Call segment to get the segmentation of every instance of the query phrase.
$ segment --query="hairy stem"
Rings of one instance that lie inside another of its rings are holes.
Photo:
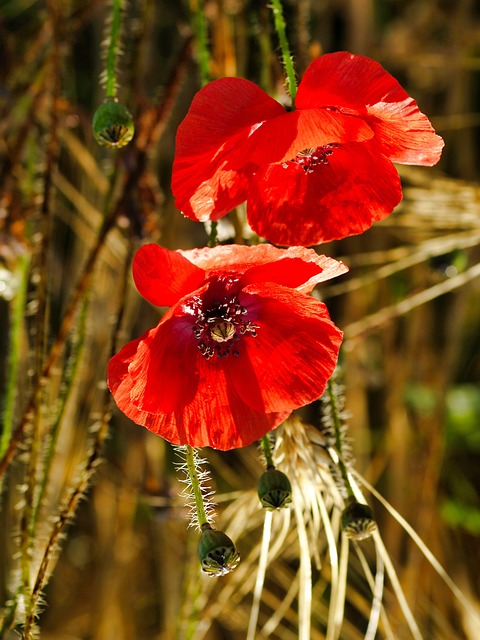
[[[117,92],[116,67],[119,45],[121,26],[121,22],[122,0],[113,0],[111,28],[108,41],[108,46],[106,60],[106,98],[116,98]]]
[[[17,378],[20,356],[20,348],[22,336],[24,311],[26,298],[28,279],[28,273],[30,261],[27,255],[21,255],[15,273],[19,280],[19,285],[15,295],[11,303],[11,312],[12,316],[10,333],[7,372],[7,378],[3,411],[3,428],[0,439],[0,459],[8,447],[12,433],[16,395],[17,391]]]
[[[199,69],[200,83],[203,88],[210,80],[210,54],[208,46],[208,32],[203,0],[190,0],[190,9],[192,13],[193,23],[193,27],[197,49],[197,58]]]
[[[327,385],[327,392],[331,409],[331,413],[335,435],[335,442],[338,455],[338,465],[344,482],[348,497],[354,497],[354,493],[349,480],[347,469],[343,460],[343,454],[342,450],[343,448],[341,430],[341,421],[338,408],[337,399],[335,393],[334,384],[331,378]]]
[[[273,12],[275,28],[279,39],[283,62],[287,76],[287,88],[293,104],[295,99],[297,87],[295,71],[293,61],[286,34],[286,27],[281,0],[272,0],[271,7]]]
[[[69,496],[55,521],[49,538],[35,579],[27,612],[23,636],[24,640],[32,640],[34,631],[34,623],[41,594],[48,577],[49,566],[57,548],[62,532],[74,515],[80,501],[88,488],[92,476],[100,459],[104,443],[107,436],[111,413],[112,399],[110,392],[107,387],[104,393],[102,416],[89,456],[80,474],[80,478],[77,483],[72,489]],[[125,263],[125,269],[123,275],[123,284],[120,296],[120,306],[111,340],[110,351],[112,355],[116,350],[117,337],[122,323],[124,311],[124,302],[128,285],[128,267],[131,261],[132,245],[130,243],[129,255]]]
[[[193,447],[186,445],[186,461],[187,469],[192,489],[198,521],[200,528],[205,524],[208,524],[201,487],[195,463],[195,455]]]

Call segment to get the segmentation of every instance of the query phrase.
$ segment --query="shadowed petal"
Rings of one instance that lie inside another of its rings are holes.
[[[307,173],[297,164],[290,162],[286,168],[280,164],[269,166],[257,174],[251,184],[247,210],[250,225],[260,235],[277,244],[294,244],[313,245],[361,233],[370,227],[373,222],[385,218],[401,200],[402,194],[398,174],[391,162],[382,155],[373,141],[339,146],[330,157],[328,165],[317,166],[312,173]]]
[[[223,366],[222,361],[208,361],[200,356],[181,370],[163,372],[156,364],[152,367],[152,360],[158,357],[160,348],[157,344],[151,354],[146,353],[144,347],[155,338],[158,327],[136,340],[128,343],[119,353],[110,360],[108,368],[108,385],[120,410],[136,423],[145,427],[173,444],[189,444],[195,447],[209,446],[224,450],[245,446],[258,439],[285,420],[291,412],[266,413],[252,408],[241,399]],[[168,382],[169,378],[176,378],[173,384]],[[168,366],[169,362],[163,358],[163,365]],[[177,358],[183,354],[176,353]]]
[[[175,157],[172,176],[172,190],[176,200],[176,206],[187,216],[196,220],[216,220],[245,200],[249,173],[243,162],[236,162],[236,154],[251,133],[264,121],[284,113],[283,107],[250,81],[238,78],[223,78],[210,83],[197,93],[186,116],[177,131]]]
[[[238,154],[237,161],[259,165],[285,161],[293,158],[301,151],[307,148],[323,146],[334,142],[346,143],[355,141],[360,142],[372,138],[374,134],[370,126],[361,119],[342,114],[337,111],[329,111],[325,109],[309,109],[289,112],[263,123],[259,128],[254,131],[242,149],[243,153],[243,158]]]

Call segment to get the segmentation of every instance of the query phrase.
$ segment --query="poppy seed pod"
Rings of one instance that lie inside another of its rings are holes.
[[[347,502],[347,505],[343,511],[341,520],[343,532],[350,538],[354,540],[362,540],[368,538],[373,534],[377,527],[372,509],[368,505],[360,503],[352,498]]]
[[[94,136],[99,144],[111,148],[121,148],[128,144],[133,137],[134,133],[134,125],[132,116],[128,110],[122,103],[112,100],[108,100],[98,107],[94,114],[92,123]]]
[[[263,507],[272,510],[287,507],[291,502],[292,489],[291,484],[287,476],[282,472],[270,466],[261,476],[258,483],[258,496]]]
[[[202,532],[198,547],[198,555],[201,565],[202,570],[211,577],[216,577],[228,574],[237,566],[240,560],[240,556],[232,540],[224,533],[220,531],[212,529],[208,524],[202,525]]]

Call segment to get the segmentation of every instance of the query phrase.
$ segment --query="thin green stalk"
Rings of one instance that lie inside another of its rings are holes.
[[[119,170],[118,162],[110,181],[110,188],[105,200],[104,208],[105,216],[102,226],[99,231],[97,241],[86,261],[81,275],[69,302],[63,317],[58,334],[50,349],[41,373],[40,379],[48,379],[57,360],[65,344],[73,323],[78,305],[90,284],[98,257],[110,232],[114,226],[119,214],[123,209],[123,197],[113,211],[109,212],[115,188],[117,175]],[[4,475],[20,443],[29,423],[30,417],[35,410],[37,389],[35,389],[28,402],[22,417],[11,438],[7,448],[0,460],[0,478]]]
[[[59,123],[58,104],[61,93],[61,80],[60,72],[61,60],[59,27],[61,16],[55,3],[48,4],[48,16],[52,25],[53,39],[50,62],[52,78],[51,83],[49,136],[47,140],[46,155],[39,229],[41,242],[37,257],[32,263],[32,267],[36,272],[37,281],[35,293],[35,302],[36,306],[33,349],[34,369],[33,383],[36,389],[34,400],[34,410],[31,422],[31,434],[25,449],[27,461],[24,482],[25,487],[23,512],[20,523],[20,541],[22,588],[26,602],[29,602],[31,587],[30,582],[32,554],[34,540],[32,535],[34,508],[37,486],[37,472],[40,455],[41,427],[44,391],[42,376],[48,334],[49,294],[49,277],[52,213],[53,175],[57,165],[59,153],[58,128]]]
[[[261,445],[265,458],[267,469],[273,467],[274,467],[273,459],[272,454],[271,447],[271,443],[269,434],[267,434],[262,437],[261,441]]]
[[[23,321],[26,298],[30,260],[28,256],[22,255],[19,259],[17,268],[15,274],[19,280],[19,286],[13,299],[11,308],[12,316],[9,343],[10,350],[8,357],[7,376],[3,414],[3,420],[2,431],[0,439],[0,459],[2,458],[8,446],[12,434],[15,403],[18,382],[17,378],[19,365],[20,353],[20,346],[23,328]]]
[[[327,390],[331,409],[331,413],[335,435],[336,448],[339,455],[338,464],[347,493],[349,498],[354,498],[355,496],[349,480],[347,469],[343,460],[343,447],[341,433],[341,421],[339,413],[337,400],[332,379],[329,379],[327,386]]]
[[[200,83],[203,88],[211,79],[210,72],[210,52],[208,46],[208,31],[204,8],[204,0],[190,0],[190,8],[193,20],[193,27],[197,49],[197,58],[199,69]]]
[[[112,401],[107,390],[102,420],[96,436],[93,448],[77,485],[73,488],[65,505],[56,519],[44,552],[32,591],[27,612],[23,638],[29,640],[33,637],[35,620],[41,593],[47,579],[49,564],[58,545],[62,532],[75,513],[80,500],[84,496],[96,467],[108,430],[110,418]]]
[[[293,61],[286,34],[286,27],[281,0],[271,0],[271,6],[274,18],[275,27],[279,40],[284,65],[287,76],[287,88],[293,104],[295,98],[297,89],[296,76]]]
[[[195,463],[195,455],[194,448],[189,445],[186,445],[186,464],[195,503],[195,507],[198,519],[198,522],[200,529],[203,525],[208,524],[201,487]]]
[[[62,420],[68,399],[73,388],[73,383],[80,359],[80,355],[84,341],[86,327],[87,307],[88,307],[86,298],[80,312],[80,316],[76,334],[73,339],[72,350],[66,366],[59,399],[59,405],[55,420],[50,431],[50,439],[45,456],[43,475],[41,480],[32,521],[32,528],[31,535],[34,536],[39,513],[48,484],[49,480]]]
[[[210,230],[208,246],[211,248],[217,246],[218,242],[218,222],[216,221],[211,221],[211,228]]]
[[[113,402],[110,392],[107,387],[104,392],[102,418],[94,439],[92,447],[77,483],[72,489],[63,507],[56,518],[39,567],[33,587],[25,618],[25,623],[23,640],[32,640],[35,630],[35,619],[38,612],[38,606],[43,588],[47,580],[50,563],[58,546],[62,532],[75,513],[79,503],[86,491],[99,461],[105,440],[107,436]],[[132,244],[130,244],[128,256],[125,265],[122,290],[119,298],[121,302],[111,340],[110,350],[111,356],[115,352],[118,335],[122,324],[125,307],[124,302],[128,285],[128,267],[131,263]]]
[[[113,0],[111,28],[108,41],[108,46],[106,60],[106,97],[114,99],[117,95],[117,83],[116,79],[117,63],[117,58],[119,51],[119,46],[121,27],[121,14],[123,2],[122,0]]]

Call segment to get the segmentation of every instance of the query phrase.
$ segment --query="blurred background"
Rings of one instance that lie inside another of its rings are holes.
[[[211,78],[239,75],[253,80],[278,99],[285,100],[284,78],[271,9],[264,0],[130,0],[124,9],[118,95],[134,115],[137,135],[129,146],[119,151],[98,147],[91,134],[91,116],[104,97],[99,78],[104,66],[104,36],[112,6],[102,0],[1,0],[0,9],[0,343],[1,434],[0,606],[4,608],[0,638],[24,637],[23,622],[35,613],[38,635],[47,640],[246,639],[263,522],[255,491],[262,464],[256,446],[227,453],[203,451],[210,465],[220,525],[234,528],[243,561],[231,576],[215,580],[200,575],[196,558],[197,532],[189,528],[173,451],[166,442],[130,422],[113,407],[105,383],[106,364],[113,351],[158,322],[159,312],[139,297],[130,278],[130,260],[139,243],[152,240],[172,249],[205,246],[208,237],[203,225],[184,219],[174,207],[170,188],[175,132],[200,84],[194,34],[199,12],[207,19]],[[480,5],[471,0],[283,0],[287,32],[299,79],[311,60],[322,53],[344,49],[375,58],[412,94],[446,143],[441,163],[433,168],[399,167],[405,198],[392,216],[361,236],[322,246],[320,252],[345,260],[351,273],[319,290],[336,324],[346,332],[341,364],[354,468],[408,521],[478,612],[480,597],[480,235]],[[376,498],[370,497],[381,535],[420,633],[413,632],[387,578],[383,601],[389,624],[381,622],[376,638],[477,639],[480,631],[474,619],[459,602],[396,519]],[[265,582],[255,638],[298,638],[299,612],[298,577],[300,551],[294,525],[279,515],[285,529]],[[327,636],[328,605],[331,594],[331,549],[320,545],[324,555],[314,563],[311,638],[364,639],[371,611],[371,593],[358,557],[349,564],[343,627],[335,636]],[[219,228],[225,241],[243,241],[242,212]],[[319,403],[302,412],[302,419],[321,433]],[[375,563],[376,546],[369,540],[361,546],[367,566]],[[328,496],[332,522],[339,516]]]

